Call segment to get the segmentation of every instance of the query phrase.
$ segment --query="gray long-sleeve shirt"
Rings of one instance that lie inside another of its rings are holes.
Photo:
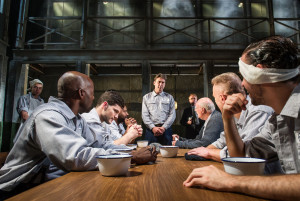
[[[247,96],[248,103],[246,106],[246,110],[242,110],[240,117],[236,122],[237,129],[240,136],[243,141],[248,141],[258,134],[261,129],[270,116],[273,114],[273,110],[270,106],[260,105],[256,106],[251,103],[251,99]],[[212,143],[216,148],[221,149],[220,156],[222,158],[228,157],[228,150],[226,144],[225,134],[226,133],[222,132],[219,139]]]
[[[173,98],[170,94],[163,92],[159,94],[157,94],[153,91],[143,96],[142,111],[142,118],[145,125],[151,130],[156,126],[154,125],[162,124],[162,126],[166,129],[167,129],[172,126],[173,123],[176,117],[175,108],[175,102]]]
[[[22,112],[20,111],[26,111],[28,114],[30,116],[34,109],[38,107],[40,105],[44,103],[44,100],[40,97],[39,96],[36,100],[32,95],[30,91],[28,94],[21,96],[18,100],[16,109],[19,114]]]
[[[105,150],[97,147],[99,146],[97,138],[89,130],[86,122],[82,119],[80,115],[76,116],[68,106],[63,102],[50,96],[49,102],[38,107],[24,124],[20,130],[22,132],[10,152],[4,165],[0,170],[0,190],[7,191],[12,190],[21,183],[38,183],[43,182],[40,180],[36,181],[32,181],[40,172],[43,166],[49,167],[49,164],[52,163],[64,172],[77,171],[93,170],[97,168],[97,161],[95,156],[103,154],[109,154],[113,150]]]
[[[290,174],[296,173],[300,173],[300,84],[298,84],[292,93],[281,112],[279,115],[273,114],[265,124],[258,135],[255,136],[252,140],[245,143],[246,156],[255,157],[259,156],[259,157],[268,159],[274,155],[277,151],[278,156],[281,166],[285,173]]]
[[[88,113],[83,113],[82,116],[86,121],[90,130],[98,141],[98,147],[106,149],[113,149],[128,148],[124,145],[117,145],[113,144],[114,140],[116,140],[112,134],[108,123],[102,122],[101,121],[97,112],[95,108],[94,108]]]

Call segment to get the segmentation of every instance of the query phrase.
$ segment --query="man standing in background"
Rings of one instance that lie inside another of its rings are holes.
[[[43,84],[39,79],[35,79],[31,81],[30,82],[30,90],[32,91],[27,94],[20,97],[17,104],[17,108],[16,108],[20,116],[22,123],[27,120],[30,115],[35,108],[44,103],[44,101],[40,96],[41,92],[42,93],[43,88]]]
[[[200,130],[204,124],[205,121],[202,120],[198,118],[197,114],[195,111],[195,105],[197,101],[197,95],[195,94],[190,94],[189,99],[190,106],[184,109],[180,122],[181,125],[186,127],[185,134],[186,138],[189,139],[195,139],[195,138],[198,134]]]
[[[43,87],[43,83],[39,79],[35,79],[29,82],[31,91],[27,94],[20,97],[17,103],[17,107],[16,108],[21,120],[21,125],[20,123],[19,129],[21,128],[23,124],[28,118],[32,113],[35,108],[44,103],[44,101],[40,96],[41,92],[42,94]],[[13,141],[14,143],[20,134],[17,133]]]
[[[147,94],[143,97],[142,110],[142,117],[143,121],[147,128],[146,129],[145,139],[149,141],[149,143],[156,142],[165,145],[171,145],[172,137],[172,131],[171,127],[176,117],[175,108],[175,102],[173,98],[170,94],[163,92],[167,78],[167,76],[160,73],[155,76],[153,83],[155,87],[153,91]]]

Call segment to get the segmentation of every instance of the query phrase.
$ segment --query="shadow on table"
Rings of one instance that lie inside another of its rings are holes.
[[[126,175],[126,177],[133,177],[138,176],[142,174],[142,172],[132,171],[128,171]]]

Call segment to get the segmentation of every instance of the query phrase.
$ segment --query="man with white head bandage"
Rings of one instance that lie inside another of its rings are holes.
[[[244,143],[239,136],[233,120],[233,115],[245,109],[248,102],[242,94],[235,94],[227,99],[223,108],[222,116],[228,149],[231,156],[242,157],[262,153],[268,155],[265,151],[271,148],[277,152],[282,168],[286,174],[294,174],[292,175],[262,176],[236,176],[230,175],[212,166],[195,169],[184,183],[187,187],[199,185],[217,190],[239,192],[270,199],[283,200],[297,200],[300,196],[299,188],[300,184],[300,107],[299,63],[297,56],[297,48],[290,39],[279,36],[274,36],[252,44],[245,49],[239,62],[239,69],[244,79],[242,84],[249,93],[252,104],[256,105],[260,104],[264,104],[273,108],[275,112],[264,125],[259,134],[250,141]]]

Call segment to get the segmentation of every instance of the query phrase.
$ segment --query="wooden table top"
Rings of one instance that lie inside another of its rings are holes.
[[[188,161],[184,159],[184,154],[188,150],[180,149],[177,158],[164,158],[159,155],[156,163],[152,165],[141,165],[130,168],[126,176],[120,177],[103,177],[99,171],[73,172],[43,184],[10,198],[9,200],[54,200],[58,201],[65,200],[87,200],[91,201],[96,200],[106,201],[117,200],[134,200],[138,201],[142,200],[165,201],[173,201],[206,200],[221,201],[228,200],[232,201],[253,200],[263,200],[257,198],[241,194],[233,193],[219,192],[211,190],[198,188],[187,188],[183,186],[183,182],[188,176],[194,168],[210,165],[223,169],[222,163],[210,161]]]

